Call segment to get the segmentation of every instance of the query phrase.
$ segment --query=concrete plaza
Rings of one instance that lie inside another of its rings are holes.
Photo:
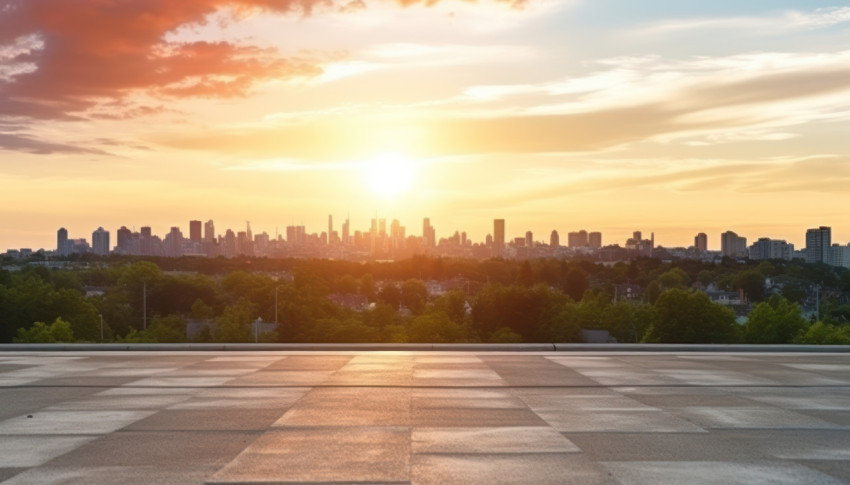
[[[453,483],[668,483],[827,484],[850,483],[850,354],[769,352],[391,352],[345,351],[223,352],[195,351],[44,352],[23,350],[0,352],[0,479],[10,484],[93,483],[302,483],[306,482]]]

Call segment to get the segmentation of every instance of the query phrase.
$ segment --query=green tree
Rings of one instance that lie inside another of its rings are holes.
[[[17,343],[61,343],[74,342],[73,332],[70,324],[58,317],[52,324],[48,325],[43,322],[35,322],[29,329],[21,328],[17,330],[17,335],[14,340]]]
[[[589,286],[587,274],[581,267],[574,267],[567,272],[564,278],[563,289],[566,294],[575,301],[579,301],[582,297]]]
[[[736,340],[738,330],[734,313],[729,309],[711,302],[706,293],[677,289],[671,289],[663,292],[653,306],[653,320],[646,337],[646,341],[665,343],[730,343]]]
[[[800,306],[774,294],[768,301],[762,302],[755,306],[749,314],[745,329],[745,338],[747,342],[762,344],[772,344],[791,343],[799,334],[805,330],[807,322],[803,317]]]
[[[820,322],[816,322],[807,328],[805,332],[800,335],[795,339],[794,343],[813,345],[850,345],[850,326],[846,325],[831,325]]]
[[[407,332],[409,341],[416,343],[446,343],[461,342],[465,341],[465,333],[463,327],[453,322],[444,314],[429,313],[414,318],[409,327]]]
[[[243,342],[250,342],[254,340],[253,337],[251,324],[256,318],[256,311],[253,305],[247,301],[243,300],[236,304],[227,306],[220,317],[216,319],[212,332],[213,341],[220,342],[236,343]]]
[[[489,342],[492,343],[522,343],[522,339],[521,335],[517,334],[507,327],[503,327],[491,335]]]
[[[733,283],[736,289],[742,289],[748,299],[752,302],[757,302],[763,300],[764,296],[764,276],[756,270],[750,270],[739,273],[734,279]]]
[[[401,289],[401,303],[411,311],[415,315],[421,314],[425,308],[428,297],[428,292],[424,283],[417,279],[409,279],[403,283]]]

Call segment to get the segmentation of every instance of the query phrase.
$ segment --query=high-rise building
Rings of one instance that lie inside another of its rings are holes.
[[[170,231],[166,236],[164,242],[165,246],[166,256],[177,258],[183,256],[183,243],[184,237],[178,226],[172,226]]]
[[[213,220],[208,220],[204,225],[204,240],[209,243],[215,242],[215,228]]]
[[[529,248],[529,249],[533,248],[534,243],[533,242],[533,235],[532,231],[527,231],[525,237],[525,247]]]
[[[721,234],[721,252],[722,256],[727,257],[733,258],[738,257],[738,241],[739,237],[734,231],[728,231]]]
[[[345,244],[349,244],[351,243],[350,238],[350,223],[349,218],[347,218],[342,227],[342,242]]]
[[[504,258],[505,236],[505,219],[494,219],[494,238],[492,256],[495,258]]]
[[[70,253],[70,249],[68,243],[68,231],[63,227],[57,231],[57,253],[61,256],[65,256]]]
[[[707,251],[707,235],[704,233],[700,233],[695,236],[694,242],[694,246],[696,250],[703,251]]]
[[[101,256],[108,256],[110,249],[109,232],[100,227],[92,233],[92,247],[94,254]]]
[[[749,258],[753,260],[761,260],[776,259],[793,260],[794,244],[789,244],[783,240],[774,240],[767,238],[759,238],[754,244],[749,247]]]
[[[588,247],[588,234],[586,230],[580,230],[582,231],[568,233],[568,246],[572,248],[583,247]]]
[[[132,231],[125,226],[123,226],[117,230],[116,239],[116,246],[118,250],[121,254],[129,254],[130,245],[132,236]]]
[[[550,246],[553,248],[557,248],[560,246],[559,235],[557,231],[558,230],[553,230],[550,236]]]
[[[595,249],[600,249],[602,246],[602,232],[590,232],[588,235],[588,244],[590,248]]]
[[[190,226],[190,241],[195,242],[200,242],[202,239],[202,222],[198,220],[191,220],[189,224]]]
[[[237,255],[237,248],[236,235],[231,229],[227,229],[223,241],[223,253],[226,258],[231,258]],[[289,242],[289,237],[287,239]]]
[[[806,263],[826,263],[828,249],[831,245],[831,228],[826,226],[822,226],[815,229],[808,229],[806,235]]]
[[[144,226],[140,228],[140,251],[142,255],[153,255],[153,241],[152,230],[150,226]]]
[[[329,214],[328,217],[328,228],[327,235],[328,233],[329,242],[332,238],[333,232],[333,216]]]
[[[846,246],[842,246],[838,244],[834,244],[827,248],[826,257],[826,264],[837,267],[850,268],[850,245]]]

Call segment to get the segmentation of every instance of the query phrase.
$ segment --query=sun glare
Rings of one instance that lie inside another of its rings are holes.
[[[374,193],[381,197],[388,198],[396,197],[408,191],[413,184],[415,172],[415,163],[407,158],[398,154],[383,154],[370,161],[366,167],[366,176],[370,187]]]

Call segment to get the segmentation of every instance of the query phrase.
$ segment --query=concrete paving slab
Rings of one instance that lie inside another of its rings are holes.
[[[16,483],[273,483],[289,482],[482,483],[523,482],[530,483],[697,483],[715,481],[850,483],[850,385],[843,367],[850,366],[850,353],[696,353],[637,351],[594,353],[490,351],[441,352],[340,350],[312,352],[174,351],[158,347],[155,352],[0,352],[0,461],[0,478]],[[32,380],[24,386],[2,387],[2,381]]]
[[[622,485],[643,484],[670,484],[693,483],[725,485],[732,483],[745,483],[749,485],[811,484],[836,485],[843,483],[843,481],[807,467],[794,464],[784,464],[768,462],[760,463],[740,463],[697,461],[683,461],[679,462],[609,462],[604,465]]]
[[[501,427],[479,428],[416,428],[412,430],[411,443],[413,453],[468,454],[508,454],[531,453],[572,453],[582,451],[561,434],[548,426],[541,427]]]

